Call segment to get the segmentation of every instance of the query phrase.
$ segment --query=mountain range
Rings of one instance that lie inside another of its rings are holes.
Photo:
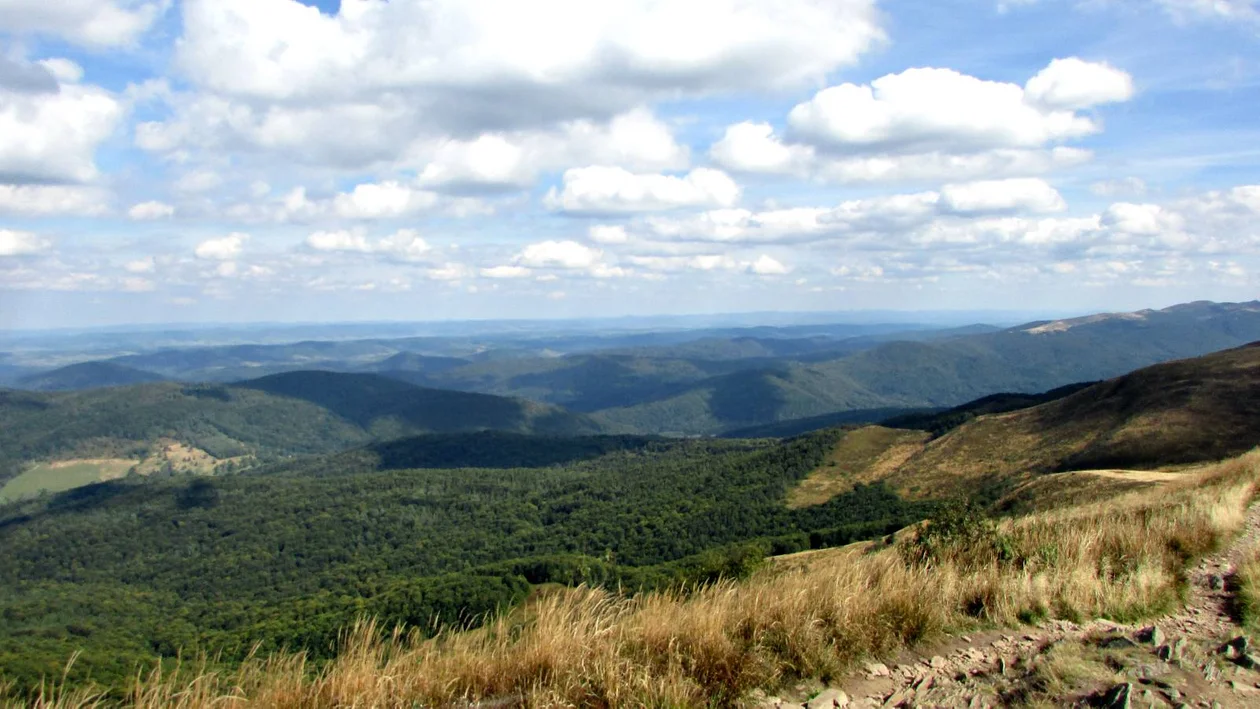
[[[1161,361],[1204,354],[1260,339],[1260,302],[1226,304],[1199,302],[1162,309],[1030,323],[1003,330],[984,326],[935,330],[921,327],[909,330],[807,326],[696,332],[690,340],[682,333],[609,337],[558,336],[488,342],[437,337],[165,350],[76,365],[23,378],[17,384],[26,389],[67,390],[120,385],[155,377],[186,381],[258,378],[262,374],[324,369],[349,375],[371,374],[419,387],[533,400],[589,416],[581,423],[588,431],[676,435],[717,435],[779,423],[805,431],[791,422],[815,418],[822,426],[851,411],[949,408],[995,392],[1037,393],[1074,383],[1109,378]],[[324,383],[336,390],[356,380],[325,377]],[[383,382],[371,378],[375,395],[382,395]]]

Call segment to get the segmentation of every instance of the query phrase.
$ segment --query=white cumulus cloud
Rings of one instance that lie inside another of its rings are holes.
[[[437,204],[438,196],[434,193],[415,189],[395,181],[387,181],[380,183],[367,183],[358,185],[350,192],[337,195],[333,202],[333,211],[338,216],[351,219],[384,219],[404,216],[431,208]]]
[[[13,33],[42,34],[60,37],[77,44],[99,47],[111,47],[130,44],[151,27],[170,2],[134,2],[126,0],[56,0],[52,2],[41,0],[0,0],[0,13],[4,18],[5,31]]]
[[[563,190],[551,189],[546,198],[546,205],[555,210],[598,213],[659,211],[683,207],[706,206],[731,206],[740,199],[741,189],[730,176],[721,171],[708,168],[698,168],[681,177],[657,174],[636,174],[621,168],[600,166],[568,169],[563,176]]]
[[[43,217],[75,215],[82,216],[92,216],[102,214],[108,211],[108,196],[105,191],[89,187],[54,185],[0,185],[0,214]]]
[[[215,239],[204,240],[197,245],[194,252],[198,258],[208,260],[231,261],[241,254],[244,244],[249,240],[250,236],[244,233],[232,233],[227,236]]]
[[[1066,209],[1066,203],[1058,191],[1043,180],[1034,178],[1019,178],[1002,180],[976,182],[944,186],[941,191],[942,200],[947,209],[963,213],[991,213],[1009,211],[1034,212],[1054,212]]]
[[[28,232],[4,229],[0,229],[0,256],[17,256],[34,254],[47,250],[50,246],[49,242],[36,234]]]
[[[1074,57],[1063,59],[1055,59],[1025,84],[1025,96],[1032,103],[1052,110],[1057,109],[1076,110],[1103,104],[1128,101],[1133,97],[1135,89],[1130,75],[1107,64],[1089,62]]]
[[[997,148],[1028,148],[1090,135],[1102,129],[1093,119],[1070,110],[1084,100],[1104,95],[1115,101],[1114,88],[1081,65],[1112,78],[1112,69],[1103,65],[1092,65],[1076,60],[1068,64],[1052,64],[1031,81],[1041,91],[1033,97],[1050,103],[1033,102],[1022,86],[980,79],[948,69],[916,68],[877,79],[869,85],[844,84],[822,90],[809,101],[794,107],[787,118],[794,134],[805,142],[836,150],[905,153],[939,150],[963,152]],[[1066,109],[1060,102],[1073,104]]]
[[[345,230],[338,231],[321,231],[310,234],[305,241],[307,246],[317,251],[343,252],[348,251],[368,253],[372,251],[372,247],[363,233]]]
[[[784,275],[790,273],[791,269],[779,261],[767,255],[763,254],[749,266],[750,271],[758,275]]]
[[[0,182],[87,182],[98,176],[95,160],[96,149],[111,136],[127,112],[122,102],[102,88],[65,81],[70,75],[63,72],[60,85],[51,91],[17,91],[0,85]]]
[[[596,243],[613,245],[618,244],[623,244],[629,241],[629,236],[624,226],[618,225],[596,225],[589,228],[588,233],[590,239]]]
[[[532,273],[529,268],[518,266],[502,265],[498,266],[485,268],[480,269],[480,275],[487,278],[498,279],[515,279],[528,277]]]
[[[750,172],[794,174],[808,171],[815,158],[813,147],[801,145],[786,145],[775,135],[773,127],[769,123],[745,122],[728,127],[722,139],[711,147],[710,156],[719,164],[731,170]]]
[[[1054,60],[1022,87],[1017,84],[985,80],[943,68],[915,68],[879,78],[867,85],[843,84],[824,89],[788,112],[786,135],[779,135],[769,122],[744,122],[729,126],[724,136],[710,147],[709,155],[719,166],[739,172],[791,175],[847,183],[860,182],[1017,177],[1039,174],[1089,161],[1091,152],[1061,144],[1095,134],[1103,128],[1095,117],[1078,113],[1078,109],[1127,100],[1134,94],[1130,75],[1109,65],[1069,58]]]
[[[306,246],[316,251],[329,252],[351,252],[380,255],[396,261],[426,261],[433,249],[415,230],[404,229],[372,242],[361,228],[351,230],[318,231],[309,235],[305,241]]]
[[[183,8],[184,27],[178,62],[197,83],[226,94],[279,99],[350,97],[378,91],[466,89],[471,100],[478,89],[489,103],[511,95],[526,104],[543,97],[558,99],[572,110],[583,101],[581,89],[610,95],[664,91],[767,87],[815,80],[851,62],[883,37],[874,3],[869,0],[835,0],[825,3],[802,0],[696,0],[686,3],[648,3],[626,0],[591,3],[574,0],[544,0],[524,5],[508,0],[394,0],[390,2],[346,2],[334,17],[292,0],[187,0]]]
[[[603,254],[600,250],[591,248],[573,241],[545,241],[526,246],[516,259],[519,264],[533,268],[583,269],[592,267],[600,260]]]
[[[175,207],[169,204],[157,201],[149,201],[134,205],[128,211],[128,215],[131,219],[141,221],[168,218],[174,215],[176,211]]]

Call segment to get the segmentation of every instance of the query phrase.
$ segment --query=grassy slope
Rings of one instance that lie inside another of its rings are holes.
[[[37,494],[42,491],[59,492],[95,483],[122,477],[140,461],[124,459],[100,459],[37,464],[0,486],[0,504]]]
[[[1150,468],[1223,459],[1251,449],[1260,442],[1260,346],[1249,346],[1199,358],[1158,365],[1088,388],[1066,398],[1026,410],[980,418],[936,440],[888,479],[897,487],[906,487],[912,480],[926,490],[945,485],[978,485],[986,479],[1061,471],[1112,468]]]
[[[853,488],[855,484],[872,482],[885,478],[910,457],[921,450],[927,439],[926,432],[897,430],[874,425],[845,433],[822,466],[788,494],[788,507],[803,507],[820,504]]]
[[[870,544],[796,564],[776,565],[744,584],[720,583],[689,595],[651,594],[627,599],[598,589],[555,593],[482,629],[426,640],[402,635],[383,639],[375,627],[361,626],[348,635],[339,659],[316,671],[299,657],[281,656],[248,663],[235,675],[200,674],[197,669],[140,681],[134,706],[160,706],[178,700],[189,709],[214,706],[230,694],[235,707],[427,706],[517,696],[526,706],[733,706],[755,689],[774,690],[806,677],[829,681],[867,658],[891,656],[901,647],[986,623],[1009,626],[1044,617],[1138,620],[1166,612],[1177,602],[1187,568],[1238,531],[1260,480],[1260,459],[1254,454],[1218,466],[1175,486],[976,528],[976,532],[943,537],[904,532],[896,548]],[[54,706],[74,706],[91,696],[86,692],[65,694]]]
[[[816,470],[797,492],[805,499],[823,499],[820,491],[843,492],[855,481],[884,480],[905,495],[921,497],[974,493],[987,488],[994,494],[1015,493],[1007,502],[1012,505],[1034,505],[1054,488],[1057,495],[1073,496],[1073,489],[1094,484],[1064,479],[1051,481],[1039,479],[1040,474],[1074,470],[1152,468],[1184,465],[1232,457],[1260,444],[1260,345],[1252,345],[1198,358],[1156,365],[1031,408],[968,419],[974,407],[920,419],[917,424],[932,430],[966,419],[965,423],[930,441],[925,433],[913,455],[906,455],[905,440],[882,433],[878,427],[858,431],[869,449],[877,441],[888,447],[856,453],[842,466]],[[875,467],[885,454],[898,459],[899,465]],[[993,402],[980,401],[977,411]]]

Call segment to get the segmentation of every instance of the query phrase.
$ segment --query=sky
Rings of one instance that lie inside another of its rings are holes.
[[[134,323],[542,318],[763,311],[916,310],[1127,311],[1201,299],[1236,301],[1256,298],[1260,254],[1260,0],[176,0],[0,0],[0,329]]]

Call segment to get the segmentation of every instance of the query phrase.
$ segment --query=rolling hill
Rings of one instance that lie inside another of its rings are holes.
[[[23,377],[17,380],[16,385],[23,389],[38,391],[71,391],[98,388],[124,386],[164,381],[166,378],[161,375],[108,361],[94,361],[71,365],[50,371]]]
[[[1004,413],[984,414],[961,423],[958,414],[920,418],[923,433],[892,433],[892,429],[875,427],[854,432],[861,437],[886,441],[886,448],[869,453],[870,465],[825,467],[816,470],[809,485],[819,487],[831,481],[830,490],[844,491],[856,483],[882,482],[911,497],[933,497],[945,490],[994,498],[1018,499],[1022,485],[1043,485],[1058,474],[1098,470],[1149,470],[1205,463],[1239,455],[1260,445],[1260,342],[1206,356],[1160,364],[1078,390],[1038,405]],[[876,465],[893,446],[902,446],[896,465]],[[981,401],[969,410],[983,411],[987,402]]]
[[[601,433],[604,428],[589,419],[549,405],[481,394],[426,389],[378,375],[322,372],[299,372],[271,376],[235,385],[192,385],[161,383],[61,393],[41,393],[0,390],[0,482],[17,474],[25,463],[37,460],[140,458],[163,441],[174,441],[220,460],[242,456],[269,457],[333,452],[373,441],[418,434],[489,430],[555,434]]]
[[[1193,303],[1155,311],[1099,315],[1071,320],[1033,323],[996,332],[983,332],[927,341],[895,341],[823,362],[789,362],[762,372],[745,371],[695,382],[656,400],[595,412],[602,421],[644,432],[670,432],[684,434],[719,434],[730,430],[857,409],[953,407],[996,392],[1037,393],[1079,382],[1111,378],[1161,361],[1198,356],[1260,339],[1260,302],[1231,304]]]

